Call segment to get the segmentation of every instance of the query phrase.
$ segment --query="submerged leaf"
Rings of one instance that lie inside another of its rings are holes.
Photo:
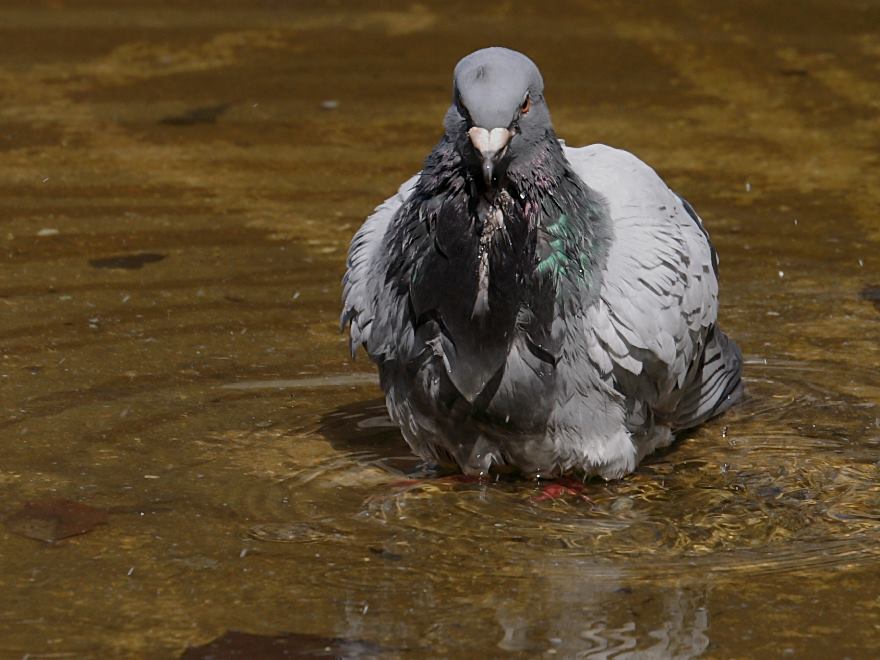
[[[157,253],[136,253],[128,254],[116,255],[104,258],[97,258],[89,260],[89,264],[94,268],[136,270],[141,269],[145,264],[158,262],[166,258],[166,255]]]
[[[231,103],[221,103],[216,105],[196,107],[186,111],[182,114],[163,117],[159,122],[161,124],[175,126],[188,126],[198,124],[213,124],[231,107]]]
[[[331,540],[344,540],[344,536],[336,531],[314,523],[298,522],[291,523],[262,523],[252,526],[248,531],[248,536],[257,540],[277,542],[296,543],[306,543]]]
[[[10,531],[25,537],[50,543],[69,537],[86,533],[98,526],[107,522],[107,511],[73,501],[62,499],[45,499],[25,503],[23,507],[4,521]]]
[[[255,658],[272,659],[277,658],[298,659],[338,657],[351,658],[366,658],[377,657],[383,649],[379,646],[369,642],[336,638],[327,638],[315,635],[292,633],[274,636],[269,636],[230,631],[205,645],[188,647],[180,658],[191,660],[222,660],[236,658]]]
[[[873,285],[871,286],[867,286],[860,292],[860,296],[862,299],[873,303],[876,308],[880,311],[880,286]]]

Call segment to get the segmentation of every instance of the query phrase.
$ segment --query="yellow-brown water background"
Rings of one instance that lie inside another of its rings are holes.
[[[0,657],[173,656],[233,629],[264,635],[291,632],[368,641],[386,657],[503,655],[695,657],[876,657],[880,652],[880,347],[880,305],[870,300],[880,282],[880,5],[875,2],[429,2],[1,1],[0,18],[0,515],[9,516],[29,500],[59,497],[113,510],[107,525],[52,546],[0,529]],[[414,171],[439,137],[454,63],[471,49],[500,43],[528,52],[542,68],[555,127],[570,144],[603,142],[631,150],[650,163],[701,212],[721,256],[722,324],[747,353],[748,402],[697,431],[620,483],[588,485],[592,502],[536,502],[533,484],[428,485],[401,493],[394,482],[416,467],[398,434],[386,423],[367,359],[351,362],[335,325],[347,241],[368,212]]]

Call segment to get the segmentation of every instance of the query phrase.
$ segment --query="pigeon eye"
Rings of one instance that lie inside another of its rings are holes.
[[[521,115],[525,115],[530,111],[531,105],[531,100],[530,95],[526,95],[526,96],[521,105],[520,110]]]

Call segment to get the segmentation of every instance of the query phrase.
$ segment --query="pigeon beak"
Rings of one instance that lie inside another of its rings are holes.
[[[492,186],[495,167],[498,161],[504,154],[512,134],[507,128],[494,128],[490,130],[476,126],[469,129],[468,134],[472,144],[479,153],[482,160],[481,168],[484,180],[487,186]]]

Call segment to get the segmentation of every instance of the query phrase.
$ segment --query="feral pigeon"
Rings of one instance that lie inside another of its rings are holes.
[[[377,365],[389,413],[413,451],[428,462],[460,469],[467,474],[516,471],[531,477],[553,477],[568,473],[614,479],[633,471],[644,456],[671,443],[676,432],[695,426],[727,409],[742,395],[740,349],[717,327],[717,256],[702,222],[689,203],[668,188],[650,167],[630,153],[599,144],[573,149],[558,139],[552,127],[540,71],[526,55],[495,46],[468,55],[455,66],[452,103],[445,116],[443,137],[425,161],[422,170],[375,210],[352,239],[344,281],[342,325],[348,324],[352,354],[361,345]]]

